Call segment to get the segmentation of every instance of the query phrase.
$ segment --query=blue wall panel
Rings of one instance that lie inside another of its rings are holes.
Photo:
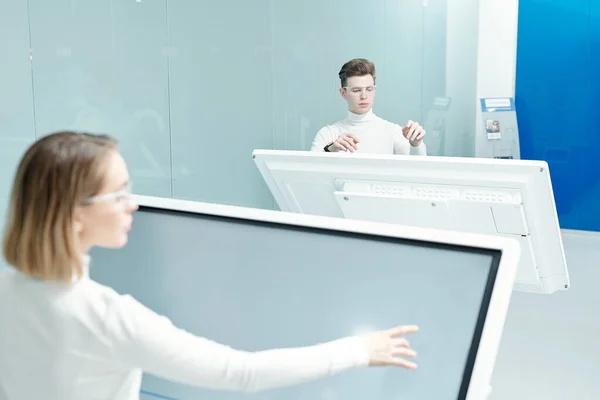
[[[517,58],[516,103],[518,112],[522,154],[522,158],[545,160],[549,163],[560,221],[562,228],[600,231],[600,209],[596,206],[600,201],[600,157],[598,153],[600,141],[593,113],[598,105],[598,89],[600,80],[597,76],[600,59],[600,0],[521,0],[519,6],[519,25]]]

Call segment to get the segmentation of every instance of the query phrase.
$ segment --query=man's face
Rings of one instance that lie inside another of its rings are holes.
[[[347,102],[349,111],[350,111],[356,114],[364,114],[370,111],[373,105],[375,94],[375,90],[374,79],[372,75],[364,75],[366,76],[353,77],[347,78],[346,88],[340,88],[340,93]]]

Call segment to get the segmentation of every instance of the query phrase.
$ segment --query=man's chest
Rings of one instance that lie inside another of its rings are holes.
[[[392,154],[394,149],[394,135],[392,131],[373,126],[340,126],[341,130],[341,133],[351,133],[359,139],[358,148],[358,152],[363,153]]]

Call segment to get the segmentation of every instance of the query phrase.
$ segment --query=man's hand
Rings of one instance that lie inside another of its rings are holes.
[[[336,141],[331,144],[328,149],[331,152],[335,152],[346,151],[355,152],[358,148],[357,143],[359,143],[359,139],[354,135],[350,133],[342,133],[336,140]]]
[[[402,132],[404,137],[409,140],[410,145],[413,147],[418,147],[421,143],[426,133],[424,129],[416,122],[409,120],[406,126],[402,128]]]

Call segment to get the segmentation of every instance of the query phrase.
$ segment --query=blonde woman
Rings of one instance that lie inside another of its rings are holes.
[[[417,356],[403,336],[417,331],[416,326],[402,326],[361,336],[343,338],[314,346],[254,352],[239,351],[184,331],[127,295],[122,295],[90,279],[88,273],[89,251],[92,247],[119,248],[125,245],[137,206],[130,197],[128,170],[115,142],[111,137],[60,131],[40,139],[30,147],[21,160],[13,184],[3,248],[5,259],[13,268],[0,269],[0,400],[77,400],[98,399],[131,400],[139,398],[142,373],[146,372],[173,381],[200,387],[239,391],[252,391],[297,384],[359,367],[376,366],[395,366],[411,369],[417,368],[414,363],[404,359]]]

